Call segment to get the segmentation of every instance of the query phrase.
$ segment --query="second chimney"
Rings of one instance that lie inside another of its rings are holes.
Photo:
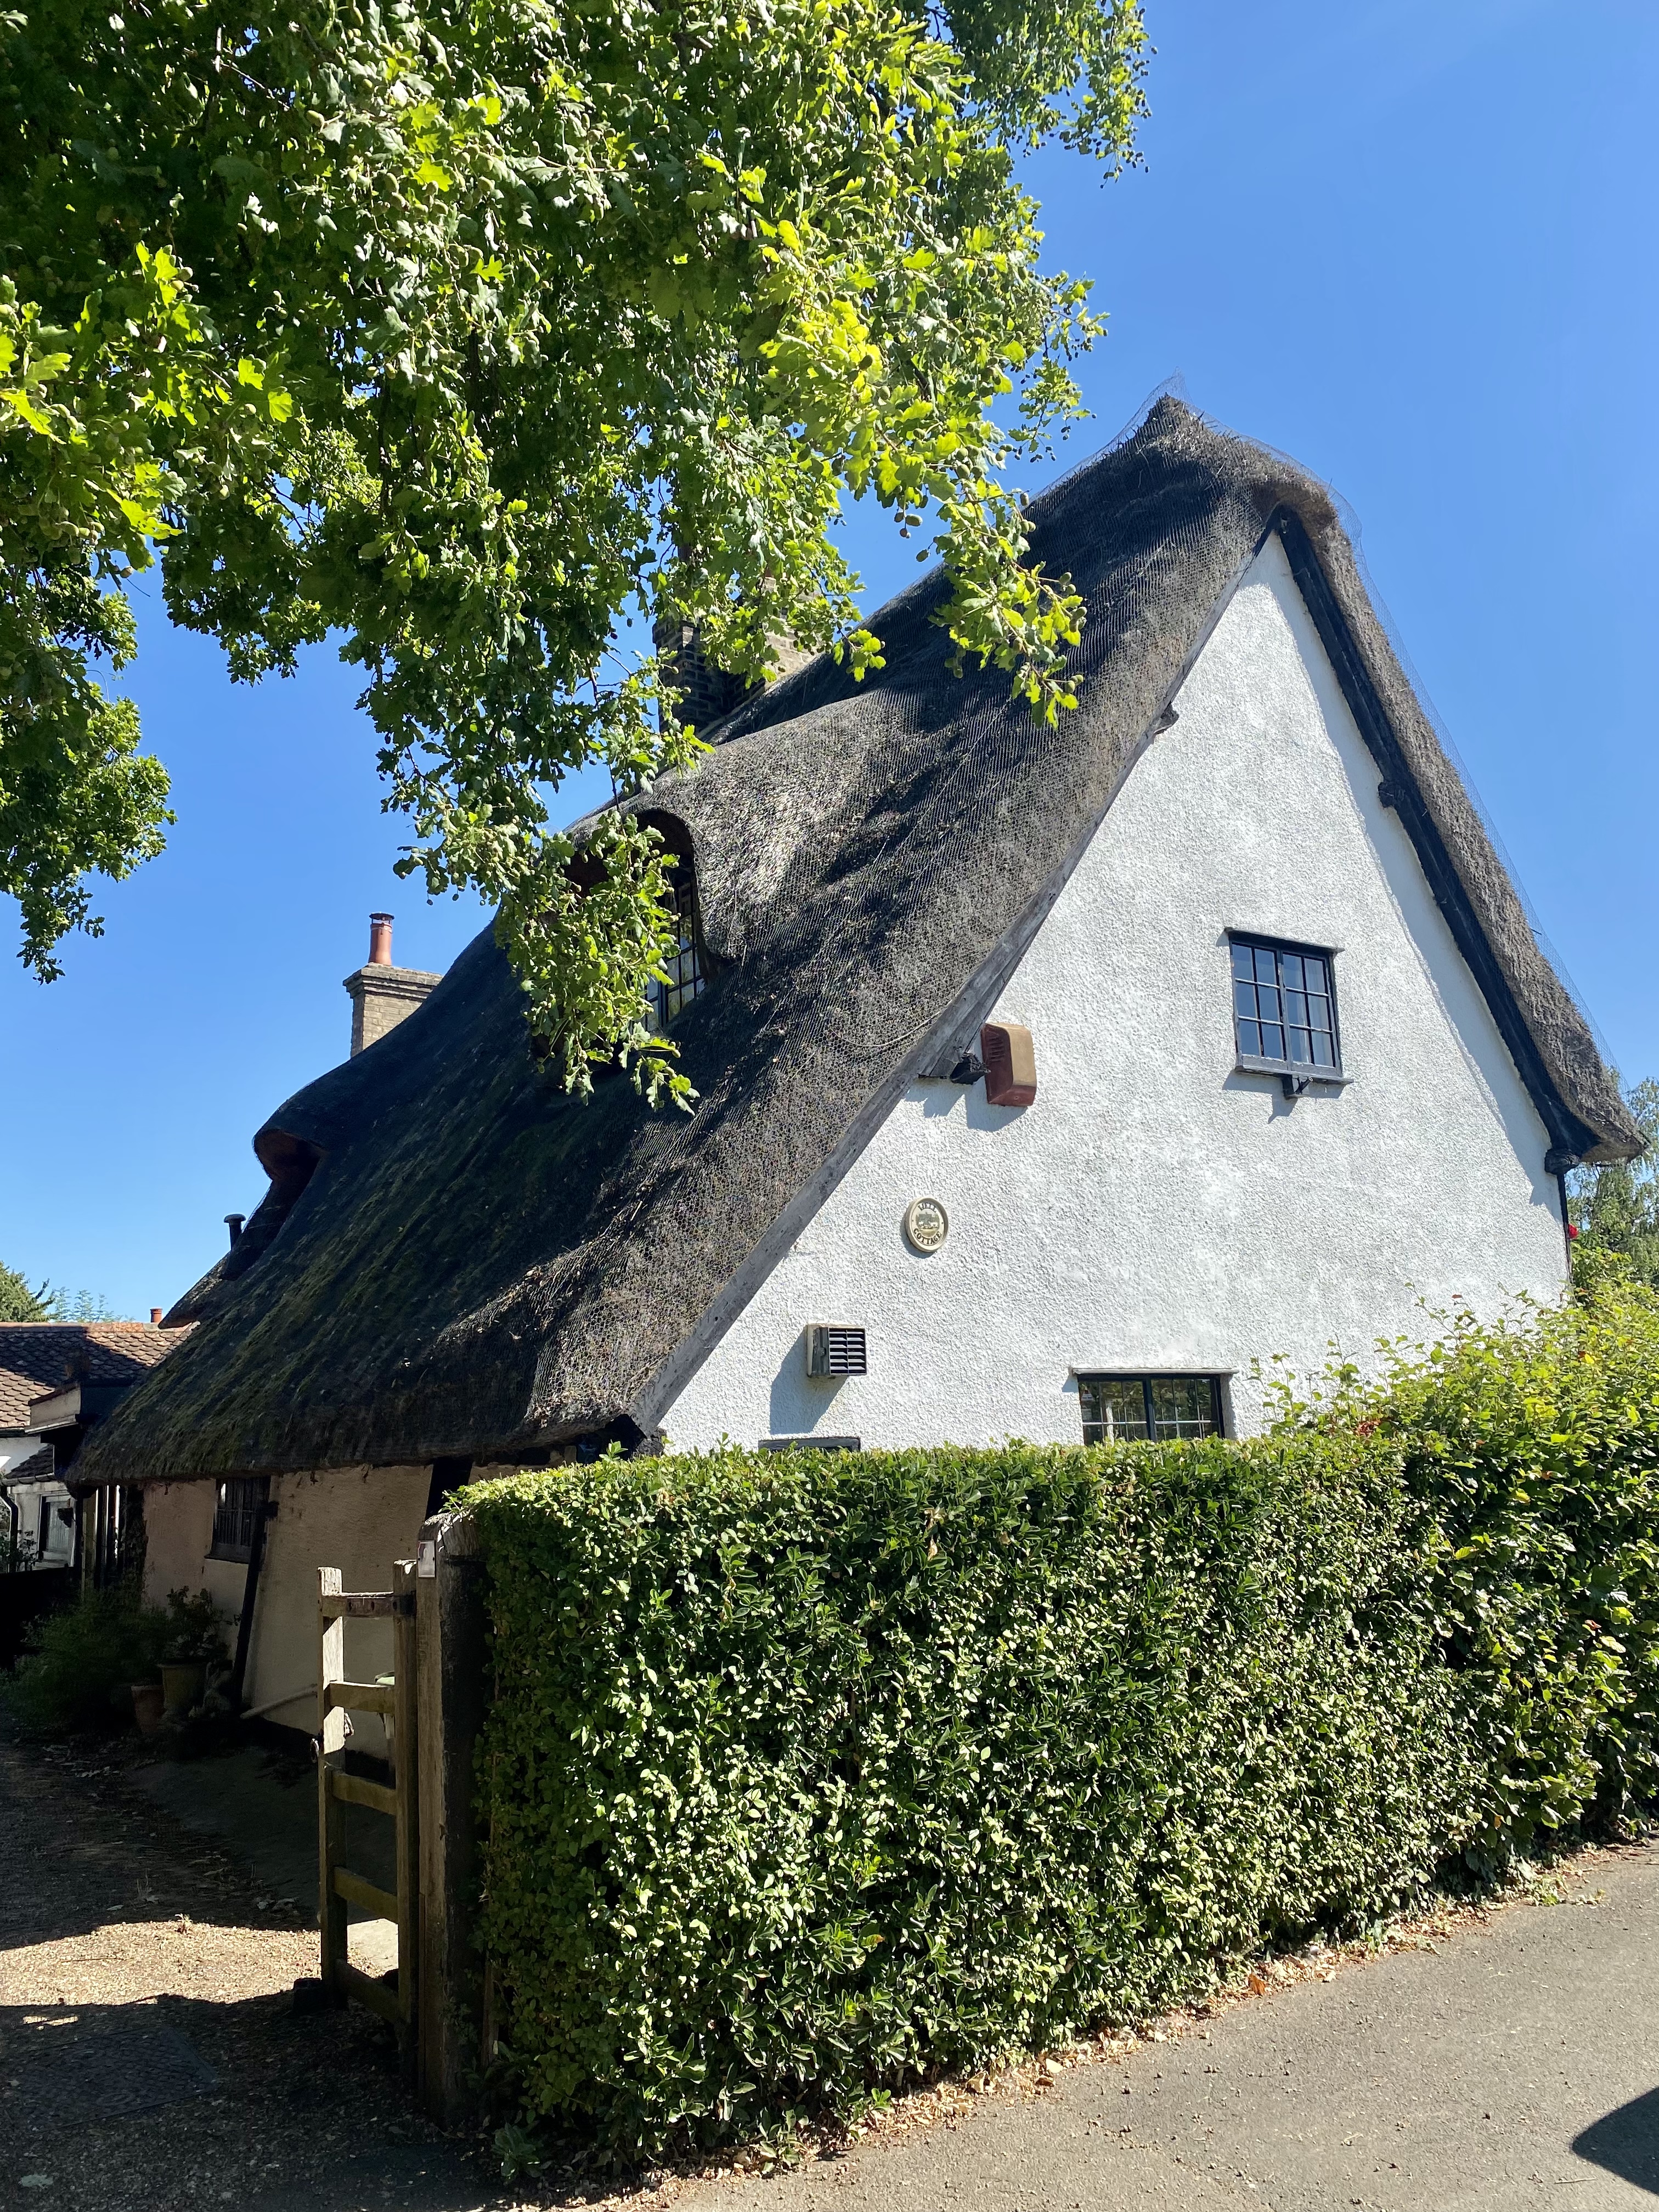
[[[381,1038],[414,1011],[441,978],[437,973],[402,969],[392,964],[392,941],[393,916],[387,912],[371,913],[368,959],[366,965],[344,979],[343,986],[353,1000],[350,1054],[354,1056]]]

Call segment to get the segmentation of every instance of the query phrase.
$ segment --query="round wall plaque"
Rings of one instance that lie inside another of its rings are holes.
[[[920,1254],[931,1255],[941,1247],[949,1232],[948,1215],[943,1204],[936,1199],[925,1197],[911,1201],[903,1216],[903,1233],[910,1246]]]

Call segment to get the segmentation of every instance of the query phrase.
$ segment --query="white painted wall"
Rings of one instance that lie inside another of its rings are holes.
[[[17,1512],[19,1534],[24,1553],[33,1568],[56,1568],[70,1565],[74,1549],[74,1523],[63,1521],[62,1510],[73,1510],[70,1495],[64,1485],[52,1478],[40,1481],[24,1480],[0,1484]],[[0,1547],[9,1534],[9,1516],[0,1504]],[[44,1544],[42,1540],[42,1506],[47,1508]]]
[[[1039,1097],[1028,1110],[988,1108],[983,1086],[915,1085],[664,1417],[672,1445],[686,1448],[793,1433],[856,1434],[866,1446],[1080,1437],[1076,1369],[1231,1373],[1229,1425],[1247,1432],[1261,1417],[1251,1363],[1284,1353],[1304,1374],[1324,1364],[1330,1344],[1362,1360],[1380,1334],[1436,1333],[1419,1299],[1494,1312],[1516,1292],[1553,1300],[1566,1272],[1557,1186],[1542,1167],[1548,1138],[1431,896],[1399,818],[1376,801],[1377,772],[1346,708],[1275,536],[1259,556],[1181,691],[1177,720],[1139,763],[1003,994],[998,1015],[1030,1024],[1036,1039]],[[1347,1089],[1285,1102],[1277,1077],[1235,1073],[1227,928],[1340,948],[1335,972]],[[808,1381],[800,1337],[813,1320],[865,1325],[871,1372],[838,1382]],[[900,1231],[904,1206],[924,1194],[947,1206],[951,1234],[933,1257],[912,1254]]]

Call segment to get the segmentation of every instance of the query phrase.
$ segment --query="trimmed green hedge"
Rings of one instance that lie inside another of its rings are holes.
[[[856,2101],[872,2088],[1144,2014],[1209,1984],[1217,1961],[1322,1923],[1367,1924],[1462,1852],[1485,1868],[1546,1826],[1644,1802],[1656,1781],[1659,1305],[1618,1284],[1567,1311],[1496,1331],[1455,1327],[1450,1346],[1420,1361],[1403,1348],[1384,1388],[1338,1373],[1316,1407],[1285,1405],[1279,1431],[1255,1443],[676,1458],[523,1476],[468,1491],[490,1569],[497,1685],[480,1767],[489,1833],[483,1923],[526,2116],[588,2127],[617,2154],[730,2138]]]

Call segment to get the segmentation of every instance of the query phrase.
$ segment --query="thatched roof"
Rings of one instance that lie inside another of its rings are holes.
[[[1080,469],[1036,503],[1034,552],[1051,571],[1069,571],[1087,600],[1081,708],[1050,732],[1010,698],[1003,675],[950,676],[935,576],[875,617],[887,667],[863,686],[819,660],[738,709],[695,775],[659,784],[646,801],[690,831],[715,983],[676,1025],[696,1112],[651,1114],[619,1079],[581,1105],[533,1071],[514,980],[488,932],[471,945],[423,1005],[385,1040],[290,1099],[255,1140],[274,1187],[237,1248],[168,1317],[200,1322],[189,1341],[82,1448],[89,1474],[129,1478],[535,1456],[585,1435],[646,1431],[910,1080],[950,1060],[973,1031],[1107,809],[1269,526],[1278,527],[1364,734],[1559,1152],[1595,1159],[1632,1156],[1641,1142],[1577,1010],[1539,951],[1514,890],[1388,641],[1326,489],[1281,458],[1215,430],[1176,401],[1161,401],[1133,440]]]

